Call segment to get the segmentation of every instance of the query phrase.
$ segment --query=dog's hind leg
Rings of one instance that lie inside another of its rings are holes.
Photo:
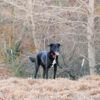
[[[48,68],[46,68],[46,79],[48,79]]]
[[[34,78],[38,77],[37,76],[38,71],[39,69],[39,65],[36,65],[35,68],[35,73]]]
[[[34,78],[38,77],[37,76],[38,71],[40,66],[38,61],[38,57],[35,62],[35,73]]]
[[[46,69],[43,67],[43,78],[45,78]]]

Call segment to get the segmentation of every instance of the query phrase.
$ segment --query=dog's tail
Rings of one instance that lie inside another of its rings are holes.
[[[35,62],[37,60],[35,58],[28,56],[30,57],[28,57],[31,62]]]

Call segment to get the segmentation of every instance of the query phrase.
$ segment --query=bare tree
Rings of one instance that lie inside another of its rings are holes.
[[[88,37],[87,35],[88,39],[88,54],[89,62],[90,70],[90,74],[95,74],[95,67],[94,69],[95,65],[95,50],[94,37],[94,0],[89,0],[89,4],[88,11],[89,11],[88,16],[88,23],[87,27]]]
[[[7,18],[8,16],[6,23],[9,22],[9,19],[13,21],[15,22],[10,24],[12,25],[13,23],[13,29],[16,35],[21,34],[29,35],[33,41],[31,42],[35,45],[36,49],[35,48],[36,51],[40,50],[47,49],[46,45],[51,42],[60,42],[63,44],[62,49],[63,47],[62,52],[64,56],[64,59],[67,64],[73,61],[78,57],[81,55],[88,59],[88,63],[90,68],[90,74],[94,74],[95,73],[95,69],[94,67],[96,62],[95,59],[97,59],[95,55],[95,47],[94,40],[95,42],[94,36],[95,38],[94,29],[94,20],[96,16],[94,4],[94,0],[48,0],[1,0],[4,2],[1,4],[4,10],[4,11],[9,12],[5,5],[7,5],[10,9],[10,10],[14,9],[14,14],[13,19],[10,19],[8,14]],[[82,65],[86,66],[85,65],[84,59]],[[27,54],[27,50],[26,49],[25,54]],[[20,25],[23,23],[22,28]],[[1,11],[1,16],[2,14],[2,9]],[[16,22],[19,20],[20,20],[18,23]],[[23,37],[23,35],[18,35]],[[4,18],[5,18],[5,14],[4,16],[3,14]],[[18,32],[16,32],[17,30],[18,28]],[[30,29],[27,31],[25,30]],[[27,37],[26,35],[25,39]],[[7,41],[4,42],[7,43]],[[24,39],[22,40],[25,41]],[[29,50],[28,53],[30,52]]]

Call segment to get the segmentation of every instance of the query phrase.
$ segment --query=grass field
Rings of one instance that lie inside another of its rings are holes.
[[[87,76],[75,81],[70,80],[66,78],[58,78],[54,80],[55,79],[47,79],[49,80],[40,79],[24,78],[25,79],[21,78],[12,77],[10,71],[4,68],[0,68],[0,100],[100,100],[100,76]]]

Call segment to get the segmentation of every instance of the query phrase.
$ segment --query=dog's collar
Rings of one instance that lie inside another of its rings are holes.
[[[57,56],[54,52],[50,52],[50,55],[53,56],[51,57],[55,59]]]

